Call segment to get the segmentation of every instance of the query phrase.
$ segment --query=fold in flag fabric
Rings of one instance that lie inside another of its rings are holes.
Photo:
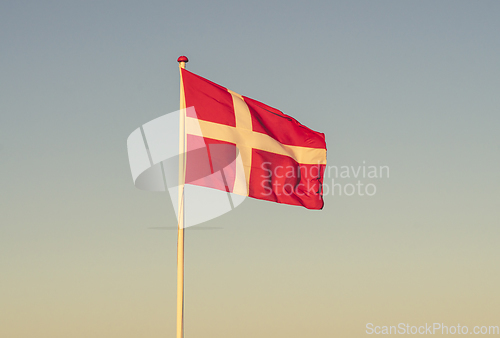
[[[182,68],[181,79],[184,91],[185,108],[186,160],[185,183],[220,190],[239,195],[291,205],[303,206],[309,209],[322,209],[324,205],[322,191],[323,177],[326,165],[326,144],[324,134],[311,130],[294,119],[278,110],[260,102],[241,95]],[[196,151],[196,149],[205,149],[208,151]],[[223,175],[212,175],[219,172]]]

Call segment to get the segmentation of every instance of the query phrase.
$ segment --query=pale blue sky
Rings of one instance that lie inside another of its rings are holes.
[[[249,199],[233,212],[203,225],[219,229],[186,232],[186,336],[301,337],[305,335],[363,337],[366,322],[393,324],[437,321],[473,325],[499,325],[499,264],[500,112],[500,4],[495,1],[222,1],[144,2],[122,1],[2,1],[0,9],[0,336],[10,337],[134,337],[145,334],[158,338],[175,333],[175,232],[148,229],[172,226],[176,221],[168,196],[134,189],[128,165],[126,139],[133,130],[156,117],[178,109],[178,55],[189,56],[188,69],[237,92],[281,109],[307,126],[326,134],[329,166],[389,165],[391,178],[375,180],[378,193],[372,197],[326,196],[325,210],[318,212]]]

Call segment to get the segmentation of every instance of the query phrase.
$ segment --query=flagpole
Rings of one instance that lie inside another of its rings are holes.
[[[180,80],[180,106],[179,143],[179,179],[178,202],[178,228],[177,251],[177,333],[176,338],[184,338],[184,324],[183,320],[184,314],[184,195],[185,173],[185,163],[186,159],[185,152],[185,108],[186,108],[182,75],[182,69],[185,69],[185,65],[188,61],[187,56],[180,56],[177,61],[179,62]]]

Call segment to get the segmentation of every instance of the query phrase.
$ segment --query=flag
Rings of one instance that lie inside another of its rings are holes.
[[[181,78],[185,103],[186,164],[185,183],[199,186],[212,188],[243,196],[291,205],[303,206],[309,209],[322,209],[324,205],[322,191],[323,177],[326,165],[326,144],[324,134],[312,130],[301,124],[295,119],[268,105],[236,93],[189,71],[181,68]],[[206,151],[194,151],[197,149],[206,149]]]

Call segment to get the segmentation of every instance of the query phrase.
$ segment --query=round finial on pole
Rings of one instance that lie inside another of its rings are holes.
[[[185,63],[187,63],[189,61],[187,57],[185,56],[181,56],[176,60],[178,61],[181,68],[185,68]]]

